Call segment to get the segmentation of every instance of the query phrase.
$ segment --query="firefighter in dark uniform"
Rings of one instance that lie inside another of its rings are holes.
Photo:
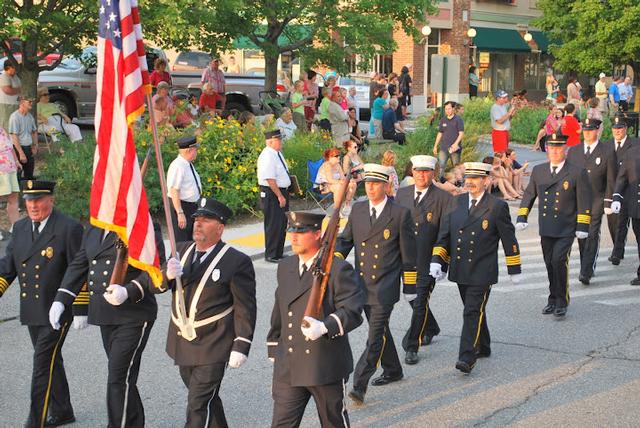
[[[621,208],[619,214],[607,215],[609,229],[614,245],[609,261],[614,265],[619,265],[621,261],[624,257],[630,218],[626,208],[625,200],[621,200]],[[627,133],[627,125],[625,113],[617,112],[612,122],[612,130],[613,138],[611,143],[614,148],[616,156],[618,171],[621,169],[623,161],[632,148],[640,145],[638,138],[632,138]],[[636,196],[631,193],[634,189],[628,188],[629,195],[628,199]]]
[[[364,164],[365,188],[368,200],[354,204],[346,226],[336,243],[336,255],[345,259],[351,250],[355,249],[355,266],[359,281],[366,293],[364,311],[369,324],[369,331],[366,347],[355,367],[353,388],[348,395],[358,404],[363,404],[369,380],[376,370],[379,362],[384,371],[381,376],[373,379],[372,385],[379,386],[403,379],[403,371],[389,327],[389,319],[395,303],[399,300],[401,273],[404,285],[403,294],[416,295],[416,258],[415,233],[410,211],[387,198],[386,191],[389,180],[388,168],[377,164]]]
[[[321,426],[326,427],[349,427],[349,420],[344,402],[347,380],[353,369],[353,359],[347,333],[361,325],[364,294],[356,279],[355,273],[351,265],[335,256],[323,301],[323,316],[321,320],[304,316],[314,279],[312,270],[322,244],[321,226],[324,215],[304,212],[288,212],[292,249],[295,255],[287,258],[278,266],[278,283],[267,341],[268,354],[274,363],[272,391],[274,402],[272,427],[299,427],[310,396],[314,398]],[[310,324],[306,327],[301,327],[303,319]]]
[[[620,213],[621,209],[625,209],[627,214],[630,219],[639,249],[638,253],[640,258],[640,146],[635,146],[626,152],[625,157],[620,168],[617,178],[613,198],[614,200],[611,206],[613,213]],[[631,281],[631,285],[636,286],[640,286],[640,265],[637,271],[637,277]]]
[[[30,428],[62,425],[75,421],[61,351],[72,320],[71,307],[61,313],[59,324],[55,330],[49,324],[48,313],[66,269],[73,259],[81,244],[83,229],[81,224],[55,209],[53,193],[55,182],[36,180],[23,181],[23,191],[28,217],[14,223],[12,238],[7,247],[5,256],[0,259],[0,297],[15,279],[20,291],[20,322],[27,326],[34,349],[30,410],[25,427]]]
[[[433,185],[434,170],[437,164],[437,159],[431,156],[419,155],[411,157],[415,185],[400,188],[394,201],[410,210],[415,226],[417,261],[417,297],[412,302],[413,311],[410,326],[403,339],[402,346],[406,352],[405,363],[415,365],[418,361],[418,348],[431,342],[432,338],[441,332],[429,306],[429,299],[435,285],[435,279],[429,275],[428,270],[434,244],[437,238],[441,219],[452,198],[449,193]]]
[[[591,213],[591,188],[587,171],[566,162],[566,136],[552,134],[547,141],[547,154],[549,161],[534,167],[530,180],[522,200],[518,213],[516,229],[523,230],[528,226],[527,219],[536,198],[540,197],[538,218],[542,249],[549,280],[549,294],[548,303],[542,310],[543,314],[553,314],[557,317],[565,317],[569,300],[568,270],[570,251],[575,237],[582,240],[588,237]]]
[[[439,236],[433,250],[433,254],[430,266],[430,275],[435,279],[442,279],[448,266],[448,279],[457,283],[460,295],[464,305],[463,320],[458,359],[455,367],[463,373],[470,373],[478,358],[489,357],[491,353],[489,328],[487,324],[486,307],[492,285],[498,283],[498,265],[497,260],[498,244],[501,240],[505,255],[508,273],[513,283],[519,283],[521,274],[520,253],[507,203],[491,195],[487,189],[490,184],[489,174],[493,165],[480,162],[467,162],[465,166],[465,188],[469,192],[453,198],[441,221]]]
[[[109,282],[116,263],[117,247],[123,245],[115,233],[93,226],[85,232],[81,248],[68,268],[51,309],[52,319],[72,304],[75,298],[74,314],[88,315],[88,324],[100,326],[103,347],[107,355],[108,365],[107,398],[108,427],[143,427],[145,422],[144,408],[136,385],[141,362],[141,355],[144,350],[157,313],[156,297],[144,287],[151,282],[142,280],[148,274],[128,264],[123,286]],[[161,263],[164,263],[164,246],[159,225],[154,225],[156,243]],[[85,283],[88,289],[82,289]]]
[[[167,263],[163,285],[158,291],[172,290],[172,305],[166,349],[167,353],[179,367],[180,376],[188,390],[188,399],[185,428],[227,427],[223,406],[218,393],[227,363],[231,368],[238,368],[245,363],[251,346],[256,320],[256,293],[255,273],[251,259],[221,240],[225,225],[232,211],[218,200],[202,198],[195,213],[193,240],[178,244],[177,251],[181,259],[170,258]],[[180,276],[180,282],[175,279]]]
[[[600,120],[586,118],[582,127],[584,139],[584,143],[570,148],[567,155],[567,162],[582,169],[587,171],[591,187],[592,200],[591,211],[591,218],[588,238],[578,240],[579,244],[581,266],[579,279],[584,285],[588,285],[596,270],[597,257],[599,250],[601,225],[603,213],[612,214],[610,206],[617,173],[616,156],[613,146],[607,143],[598,141],[598,132],[601,122]]]

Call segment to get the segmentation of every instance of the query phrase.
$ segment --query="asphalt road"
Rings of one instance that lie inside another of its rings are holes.
[[[455,285],[444,281],[438,283],[432,297],[432,308],[442,330],[431,345],[421,348],[419,365],[405,367],[405,379],[384,387],[370,387],[365,406],[355,409],[347,399],[352,425],[356,427],[391,427],[457,426],[466,427],[522,426],[531,427],[638,426],[640,387],[640,288],[628,285],[637,268],[638,255],[634,235],[629,236],[626,257],[618,268],[607,262],[611,244],[605,224],[596,276],[589,287],[577,282],[579,264],[577,242],[572,253],[570,269],[572,299],[566,319],[560,321],[540,313],[546,299],[548,285],[541,253],[534,209],[529,228],[518,234],[522,254],[524,281],[518,285],[511,284],[506,273],[504,258],[500,257],[500,282],[493,287],[487,310],[493,352],[490,358],[480,360],[470,375],[463,375],[455,369],[462,318],[462,305]],[[230,427],[265,427],[270,425],[272,402],[270,393],[272,368],[266,356],[265,342],[275,287],[276,266],[257,260],[255,267],[258,280],[258,321],[251,353],[245,367],[227,370],[221,392]],[[0,427],[21,427],[27,415],[32,352],[27,330],[18,323],[18,288],[14,284],[0,301],[0,346]],[[186,391],[180,380],[177,369],[164,352],[169,310],[168,295],[159,296],[159,314],[144,354],[139,384],[149,427],[181,427],[184,422]],[[63,350],[77,421],[72,427],[106,427],[105,390],[106,362],[97,327],[91,327],[84,331],[70,331]],[[410,317],[409,305],[401,300],[396,306],[391,323],[392,332],[399,344]],[[363,351],[367,328],[365,323],[350,335],[355,358]],[[314,406],[310,402],[303,424],[306,428],[318,426]],[[514,220],[517,207],[515,203],[510,209]],[[541,157],[532,153],[533,161]]]

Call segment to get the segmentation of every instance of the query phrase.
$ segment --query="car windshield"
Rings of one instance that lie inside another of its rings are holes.
[[[81,62],[74,58],[70,57],[69,57],[62,60],[58,67],[59,68],[67,70],[76,70],[81,68],[82,66]]]

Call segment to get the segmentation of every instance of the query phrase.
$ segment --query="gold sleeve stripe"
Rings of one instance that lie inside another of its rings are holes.
[[[587,225],[590,224],[590,215],[582,214],[578,214],[577,217],[577,221],[578,223],[587,224]]]
[[[518,216],[527,216],[529,212],[529,208],[523,207],[518,209]]]
[[[521,265],[521,260],[520,255],[515,255],[517,256],[507,256],[506,258],[506,262],[507,266]]]
[[[0,278],[0,292],[3,293],[9,288],[9,284],[7,280],[1,277]]]
[[[335,256],[344,260],[345,258],[343,254],[339,252],[334,252],[334,256]]]
[[[417,281],[417,272],[413,271],[406,271],[408,272],[403,272],[403,280],[404,284],[409,285],[415,285]]]
[[[446,263],[450,263],[450,258],[447,251],[444,247],[441,247],[437,246],[439,247],[434,247],[433,250],[432,255],[441,257]]]

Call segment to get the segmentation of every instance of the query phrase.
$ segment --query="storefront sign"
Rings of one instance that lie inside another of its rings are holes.
[[[479,65],[481,68],[485,68],[489,67],[490,63],[490,53],[488,52],[480,52],[479,55]]]

